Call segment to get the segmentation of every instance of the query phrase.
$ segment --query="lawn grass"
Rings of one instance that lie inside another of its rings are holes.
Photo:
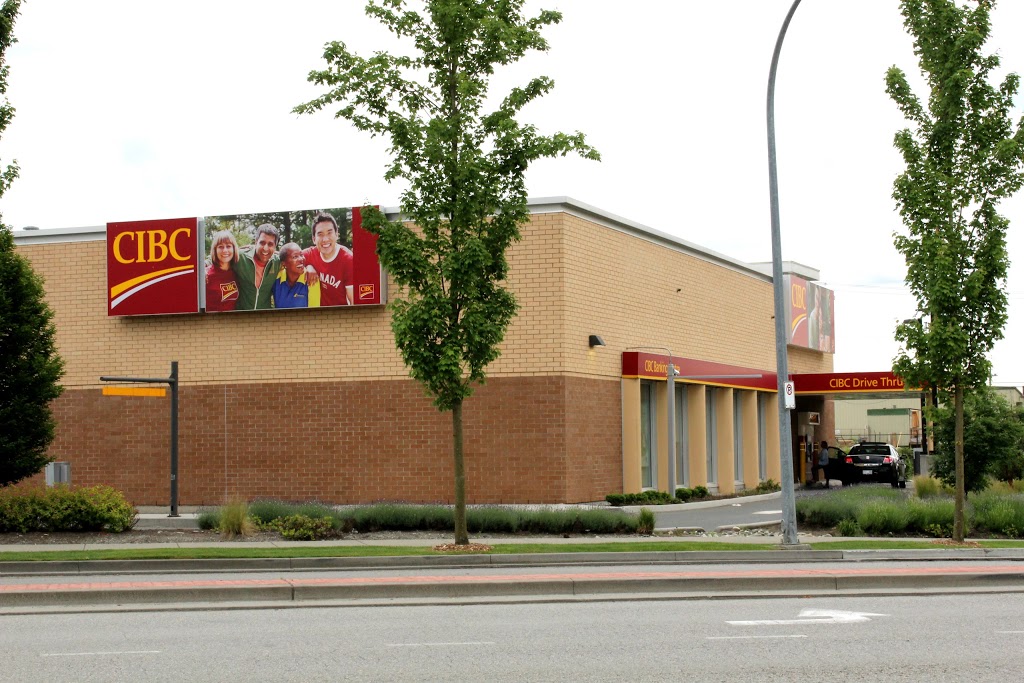
[[[968,539],[971,545],[956,546],[948,542],[940,543],[938,539],[933,540],[923,539],[919,541],[915,540],[900,539],[895,541],[873,540],[849,540],[814,542],[810,544],[815,550],[853,550],[926,549],[949,548],[959,549],[974,547],[974,543],[985,549],[1016,548],[1024,548],[1024,541],[1018,540],[997,539],[991,540],[976,540]]]

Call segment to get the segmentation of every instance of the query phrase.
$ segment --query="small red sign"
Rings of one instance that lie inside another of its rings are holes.
[[[359,300],[373,300],[375,297],[375,286],[372,284],[360,284],[359,287]]]
[[[198,218],[186,218],[115,223],[107,223],[107,236],[108,316],[115,316],[195,313],[199,311],[199,275]]]

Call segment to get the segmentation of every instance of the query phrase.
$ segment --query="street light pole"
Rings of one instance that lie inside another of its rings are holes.
[[[767,126],[773,267],[772,272],[773,281],[777,379],[781,469],[783,546],[799,544],[796,523],[791,424],[788,410],[785,406],[784,395],[788,374],[786,314],[784,306],[782,261],[774,114],[774,96],[777,67],[784,38],[792,18],[801,0],[794,0],[779,32],[772,59],[767,90]]]

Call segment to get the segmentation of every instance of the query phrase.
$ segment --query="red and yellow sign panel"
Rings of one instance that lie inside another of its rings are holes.
[[[187,218],[114,223],[107,223],[107,236],[108,315],[117,316],[190,313],[199,312],[199,297],[198,274],[201,261],[198,244],[198,218]]]
[[[707,361],[696,360],[651,353],[627,351],[622,354],[622,374],[623,378],[666,379],[669,360],[674,365],[678,374],[676,381],[737,388],[775,391],[777,387],[776,373],[767,371]]]
[[[919,391],[916,387],[906,387],[902,379],[891,372],[858,372],[856,373],[809,373],[790,376],[794,381],[797,394],[816,394],[868,392],[872,393],[885,392]]]

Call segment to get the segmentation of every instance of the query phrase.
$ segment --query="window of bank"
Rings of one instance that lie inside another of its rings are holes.
[[[654,386],[653,382],[642,381],[640,386],[641,402],[641,424],[640,428],[641,434],[641,486],[645,489],[653,488],[655,479],[655,465],[656,459],[654,455],[656,448],[655,436],[656,432],[654,422],[656,412],[655,409]]]
[[[675,425],[676,429],[675,440],[675,447],[677,482],[681,486],[690,487],[688,447],[687,402],[687,392],[685,386],[675,385]]]
[[[708,386],[705,390],[706,443],[706,460],[707,482],[708,486],[717,486],[717,461],[716,434],[717,422],[715,408],[716,390]]]
[[[742,417],[742,404],[740,391],[733,389],[733,428],[734,450],[734,479],[737,484],[743,482],[743,440]]]

